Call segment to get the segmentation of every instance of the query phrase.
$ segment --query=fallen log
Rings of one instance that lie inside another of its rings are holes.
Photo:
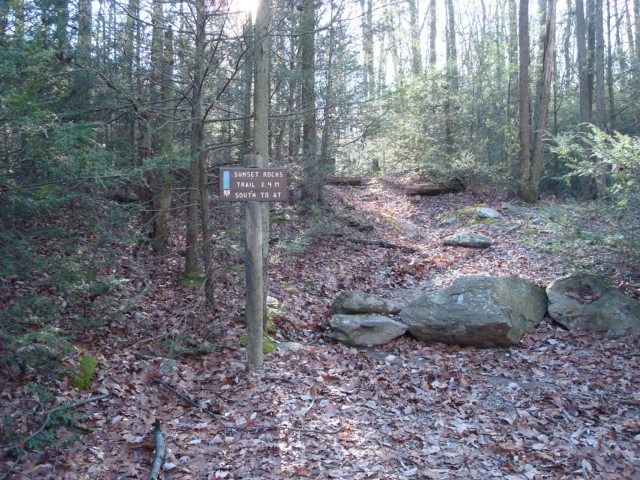
[[[462,180],[456,178],[442,183],[420,184],[405,186],[405,194],[409,196],[419,195],[432,196],[450,193],[458,193],[463,191],[467,188]]]
[[[326,178],[325,183],[328,184],[333,185],[356,186],[362,186],[363,182],[363,179],[359,177],[341,177],[335,176]]]

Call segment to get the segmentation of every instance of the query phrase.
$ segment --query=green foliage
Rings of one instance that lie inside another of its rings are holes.
[[[263,354],[266,355],[273,352],[277,350],[278,343],[273,340],[266,332],[263,337]],[[247,348],[248,342],[248,337],[244,334],[240,339],[240,345]]]
[[[72,348],[67,338],[56,325],[60,314],[60,307],[54,301],[43,296],[24,295],[15,299],[12,305],[5,309],[0,311],[0,359],[1,363],[18,365],[24,368],[45,371],[51,371],[61,366],[59,358],[63,355],[70,352]]]
[[[192,336],[188,334],[174,334],[170,335],[165,335],[160,344],[172,357],[181,357],[203,355],[210,353],[215,350],[215,346],[208,343],[202,342],[196,339]]]
[[[97,360],[89,356],[83,355],[80,360],[77,370],[79,371],[71,376],[71,381],[74,388],[81,390],[85,390],[90,386],[98,365]]]
[[[634,137],[618,133],[608,134],[594,127],[586,136],[574,135],[565,135],[556,137],[553,150],[572,170],[564,178],[569,183],[573,177],[595,179],[599,182],[606,182],[606,193],[593,203],[578,207],[561,217],[565,227],[578,238],[582,236],[608,255],[608,260],[618,265],[629,265],[640,262],[640,137]]]
[[[78,430],[79,424],[77,417],[77,413],[67,408],[62,408],[51,413],[47,425],[42,431],[32,438],[25,444],[25,448],[29,450],[42,450],[56,443],[59,439],[59,430],[62,428],[74,430]],[[73,436],[64,443],[69,444],[77,440],[77,436]],[[46,417],[42,417],[39,421],[43,422]]]
[[[361,173],[369,168],[372,163],[380,165],[383,174],[416,176],[422,178],[446,179],[456,176],[471,184],[508,186],[512,181],[511,176],[512,164],[517,155],[517,130],[515,124],[505,117],[508,96],[505,88],[508,82],[488,81],[482,83],[481,76],[488,73],[477,74],[479,79],[469,84],[462,81],[458,92],[452,92],[447,83],[445,71],[432,70],[426,75],[412,77],[401,83],[384,102],[374,104],[371,108],[380,112],[372,126],[367,131],[363,142],[354,145],[349,152],[350,161],[344,173]],[[453,128],[453,145],[448,145],[444,126],[448,116]],[[494,59],[478,59],[479,62],[486,62],[489,66]],[[488,65],[478,65],[486,70]]]

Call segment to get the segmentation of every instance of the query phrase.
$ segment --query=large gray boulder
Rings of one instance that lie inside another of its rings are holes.
[[[547,299],[544,289],[516,276],[494,277],[474,275],[457,278],[451,286],[445,289],[427,293],[413,300],[400,314],[401,320],[409,326],[409,332],[422,341],[485,347],[517,345],[522,336],[536,326],[543,318],[547,307]]]
[[[405,333],[407,329],[407,325],[383,316],[375,315],[347,315],[340,314],[332,316],[330,324],[332,328],[331,337],[350,346],[369,347],[381,345],[385,344]]]
[[[460,246],[472,248],[488,248],[491,244],[491,239],[485,235],[474,233],[466,233],[458,233],[445,238],[443,242],[445,246]]]
[[[547,288],[547,293],[549,301],[548,311],[550,316],[557,322],[569,330],[604,331],[613,336],[621,336],[629,334],[640,335],[640,304],[613,287],[607,278],[587,273],[574,273],[553,281]]]
[[[378,296],[359,291],[345,291],[340,293],[333,303],[330,308],[332,313],[337,314],[395,314],[400,312],[404,305],[392,300],[388,300]]]

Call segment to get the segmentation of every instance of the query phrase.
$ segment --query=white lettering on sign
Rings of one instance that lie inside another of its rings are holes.
[[[257,194],[254,192],[234,192],[234,198],[237,199],[252,199],[257,198]]]
[[[270,202],[276,201],[281,202],[287,201],[289,194],[287,189],[288,177],[288,173],[286,169],[278,167],[269,168],[235,167],[228,168],[223,166],[220,170],[220,201],[242,201],[249,202],[253,201]]]

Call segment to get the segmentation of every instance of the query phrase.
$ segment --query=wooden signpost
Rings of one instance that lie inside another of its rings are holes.
[[[258,155],[246,155],[243,159],[244,167],[220,167],[219,201],[246,202],[245,215],[245,265],[247,297],[246,301],[247,343],[249,364],[253,363],[252,358],[258,358],[261,364],[263,343],[263,323],[265,302],[264,263],[266,252],[263,248],[265,237],[262,202],[288,202],[288,171],[284,168],[274,168],[260,167],[262,160]]]

